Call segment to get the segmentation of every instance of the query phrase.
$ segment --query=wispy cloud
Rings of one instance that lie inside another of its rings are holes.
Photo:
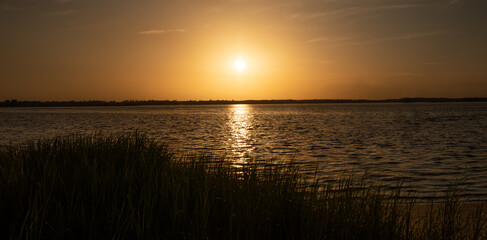
[[[333,18],[340,17],[340,18],[345,17],[349,17],[355,15],[387,11],[397,10],[401,10],[422,7],[427,5],[423,4],[396,4],[392,5],[368,5],[349,7],[333,9],[332,10],[328,9],[323,11],[316,12],[306,12],[294,13],[290,14],[289,19],[302,19],[306,20],[313,19],[319,19],[331,17]]]
[[[447,63],[443,62],[424,62],[421,64],[426,65],[444,65]]]
[[[402,35],[387,37],[371,39],[364,39],[349,37],[319,37],[310,39],[305,42],[310,43],[317,43],[322,42],[327,44],[327,46],[332,47],[355,45],[366,45],[379,43],[389,41],[393,41],[410,40],[423,38],[441,35],[448,34],[448,32],[442,31],[433,31],[429,32],[425,32],[406,34]]]
[[[0,5],[0,9],[1,9],[5,11],[19,11],[23,10],[22,8],[9,5],[5,4],[1,4],[3,5]]]
[[[448,5],[447,3],[448,7],[450,5],[458,4],[456,3],[460,2],[460,0],[449,0]]]
[[[71,15],[79,11],[75,9],[67,9],[69,10],[64,10],[49,12],[45,13],[44,16],[62,16]]]
[[[309,43],[326,42],[330,43],[331,42],[335,42],[333,43],[348,41],[352,40],[354,38],[348,37],[330,37],[326,36],[328,37],[318,37],[307,40],[306,42]]]
[[[175,33],[183,33],[188,32],[184,29],[152,29],[154,30],[140,31],[139,34],[144,35],[156,35],[160,34]]]
[[[392,72],[387,74],[390,74],[388,75],[397,76],[417,76],[424,75],[424,73],[412,72]]]
[[[403,40],[407,40],[421,38],[433,36],[435,36],[447,34],[447,32],[443,31],[433,31],[429,32],[425,32],[419,33],[407,34],[399,36],[383,38],[379,38],[374,41],[378,42],[386,41]]]
[[[66,3],[74,1],[72,0],[54,0],[55,2],[60,3]]]
[[[292,3],[288,1],[283,1],[276,4],[273,4],[265,6],[252,10],[252,13],[256,13],[267,12],[267,11],[277,9],[288,6]]]
[[[319,60],[318,63],[321,64],[329,64],[334,63],[334,61],[328,60]]]

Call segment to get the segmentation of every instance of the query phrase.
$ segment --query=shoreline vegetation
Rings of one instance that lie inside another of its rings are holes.
[[[114,101],[100,101],[96,100],[84,101],[19,101],[15,99],[6,100],[0,103],[0,107],[62,107],[85,106],[133,106],[156,105],[215,105],[238,104],[299,104],[322,103],[404,103],[427,102],[487,102],[487,98],[476,97],[472,98],[411,98],[389,99],[378,100],[356,99],[307,99],[303,100],[293,99],[269,100],[190,100],[186,101],[168,100],[136,100]]]
[[[399,187],[396,191],[386,192],[377,184],[370,183],[358,175],[346,175],[334,182],[305,181],[299,174],[299,165],[290,163],[252,163],[235,168],[230,162],[205,154],[190,156],[181,156],[167,146],[154,141],[138,132],[129,134],[106,135],[72,135],[34,141],[24,144],[0,146],[0,239],[7,239],[453,239],[487,239],[487,217],[484,210],[485,200],[473,203],[459,196],[455,185],[444,194],[444,198],[420,205],[412,198],[405,198]]]

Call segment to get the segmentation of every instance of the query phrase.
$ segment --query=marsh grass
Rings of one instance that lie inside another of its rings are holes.
[[[403,198],[400,189],[386,192],[378,185],[351,174],[332,183],[310,182],[302,179],[297,164],[253,163],[237,168],[222,159],[207,155],[179,157],[164,145],[154,142],[141,133],[122,135],[78,135],[66,136],[19,145],[1,146],[0,154],[0,239],[7,239],[486,239],[486,218],[481,204],[468,203],[470,211],[465,211],[466,200],[451,190],[440,202],[418,207],[413,198]]]

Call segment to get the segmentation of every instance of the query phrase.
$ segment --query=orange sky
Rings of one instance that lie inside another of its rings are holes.
[[[393,0],[200,0],[139,1],[118,0],[0,0],[0,100],[12,99],[27,100],[149,100],[265,99],[365,98],[372,99],[412,97],[487,97],[487,31],[484,25],[487,21],[487,2],[482,0],[437,0],[415,1]],[[246,68],[238,72],[232,65],[237,58],[245,59]]]

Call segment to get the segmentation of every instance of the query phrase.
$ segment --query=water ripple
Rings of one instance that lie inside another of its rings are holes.
[[[166,142],[186,153],[202,151],[209,151],[231,159],[237,167],[250,162],[254,157],[298,162],[302,164],[302,172],[312,177],[318,168],[321,173],[320,178],[329,179],[343,175],[346,170],[366,171],[380,179],[391,188],[401,181],[414,187],[414,193],[420,196],[428,196],[443,186],[461,179],[468,187],[465,194],[487,196],[487,111],[487,103],[421,103],[407,104],[327,104],[277,105],[236,105],[178,106],[106,107],[53,108],[0,108],[0,144],[4,144],[71,133],[114,132],[131,132],[137,130],[145,132],[158,141]]]

